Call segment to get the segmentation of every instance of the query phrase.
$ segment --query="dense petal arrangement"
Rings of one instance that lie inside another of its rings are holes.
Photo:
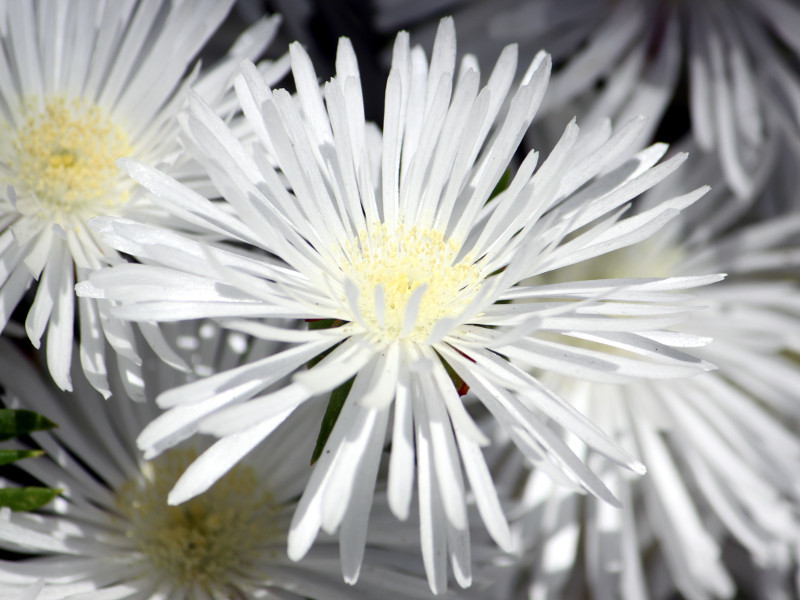
[[[289,556],[304,557],[321,529],[349,540],[342,567],[349,582],[357,579],[374,487],[390,421],[392,445],[388,465],[388,499],[396,517],[407,518],[417,480],[423,556],[432,590],[445,589],[448,556],[460,586],[471,581],[465,495],[469,484],[484,524],[501,547],[511,547],[508,527],[480,448],[489,441],[470,417],[467,402],[479,402],[499,421],[526,457],[560,482],[617,504],[615,497],[544,422],[552,419],[613,461],[639,472],[643,469],[590,422],[523,369],[530,367],[612,381],[683,377],[711,368],[679,348],[700,343],[693,335],[665,336],[659,331],[682,320],[692,307],[685,290],[717,280],[719,276],[569,282],[557,285],[518,282],[641,241],[703,195],[705,188],[668,200],[634,217],[622,218],[629,201],[673,172],[686,156],[660,161],[667,148],[659,144],[630,157],[627,150],[643,124],[637,119],[613,132],[607,123],[583,134],[572,122],[556,148],[537,169],[538,154],[528,154],[505,189],[493,195],[543,97],[550,68],[549,56],[538,54],[516,87],[516,46],[505,48],[483,89],[477,65],[468,58],[457,71],[453,20],[443,19],[431,59],[399,34],[388,79],[382,136],[364,121],[359,73],[349,40],[340,40],[336,75],[321,92],[309,58],[298,44],[290,48],[297,96],[271,89],[247,63],[235,85],[244,113],[262,145],[246,149],[200,98],[192,97],[186,130],[189,145],[231,207],[229,212],[138,161],[120,161],[126,170],[153,193],[162,208],[207,224],[209,230],[239,243],[235,249],[212,248],[165,229],[118,218],[95,219],[92,224],[104,241],[142,261],[94,273],[78,293],[112,301],[114,315],[134,321],[169,321],[212,316],[228,328],[289,345],[280,353],[161,394],[158,404],[171,409],[144,431],[138,442],[150,457],[198,431],[220,436],[229,449],[228,457],[186,472],[168,497],[176,505],[203,491],[308,399],[348,385],[349,393],[298,505],[289,538]],[[312,322],[307,331],[286,326],[286,320]],[[594,341],[594,348],[574,348],[575,337]],[[466,402],[459,396],[465,384],[471,390]]]
[[[177,115],[183,104],[185,86],[194,85],[221,114],[228,114],[231,75],[241,58],[256,58],[270,42],[279,20],[264,20],[244,34],[225,59],[209,72],[184,75],[191,61],[225,17],[233,1],[176,2],[169,0],[146,2],[88,2],[79,4],[39,0],[3,3],[0,12],[0,99],[3,139],[0,145],[0,177],[9,194],[0,200],[0,324],[3,328],[33,280],[40,281],[24,326],[30,339],[37,348],[45,332],[49,369],[58,386],[68,390],[75,312],[79,317],[81,362],[94,387],[107,394],[105,339],[114,347],[131,396],[142,384],[131,325],[112,321],[102,307],[90,299],[75,300],[73,286],[92,270],[122,258],[94,235],[85,223],[97,215],[133,215],[151,221],[163,218],[114,163],[117,158],[130,155],[156,164],[208,191],[207,179],[182,157],[182,147],[177,141]],[[146,339],[162,346],[156,328],[142,326]],[[265,64],[265,75],[274,80],[278,73]]]
[[[747,561],[765,597],[793,596],[794,553],[800,540],[800,481],[796,466],[800,457],[800,438],[792,426],[800,415],[796,356],[800,314],[797,283],[785,270],[797,268],[800,219],[795,215],[743,227],[723,236],[729,220],[712,221],[733,199],[723,195],[713,203],[687,215],[657,238],[582,266],[584,271],[629,276],[648,269],[676,275],[724,270],[730,276],[719,285],[697,290],[708,309],[679,327],[714,338],[712,343],[695,352],[718,366],[718,370],[679,382],[639,382],[625,386],[600,384],[552,375],[545,380],[648,466],[647,476],[634,481],[597,457],[588,457],[602,479],[624,501],[622,511],[615,511],[590,497],[581,499],[560,490],[539,473],[531,473],[521,502],[528,512],[516,523],[526,552],[521,561],[534,575],[530,580],[529,599],[566,596],[577,571],[584,572],[594,598],[632,600],[656,596],[654,578],[688,598],[730,598],[743,578],[724,561],[723,550],[732,540],[743,549]],[[583,456],[586,447],[573,438],[572,445]],[[554,278],[575,276],[555,271]]]
[[[693,137],[703,151],[718,154],[728,184],[739,197],[750,197],[760,189],[778,151],[778,139],[788,133],[796,142],[800,128],[797,109],[797,92],[800,81],[795,64],[800,54],[796,33],[800,20],[800,7],[788,0],[718,0],[673,2],[666,0],[511,0],[467,2],[398,3],[393,0],[377,0],[377,21],[387,27],[400,23],[407,28],[430,9],[444,4],[455,13],[459,31],[473,52],[484,58],[511,41],[518,42],[530,56],[540,48],[549,49],[560,68],[555,71],[542,111],[561,110],[566,102],[577,101],[579,114],[587,124],[598,118],[612,118],[618,122],[643,113],[652,119],[641,143],[648,143],[668,108],[687,104]],[[432,37],[433,24],[420,25],[419,39]],[[682,70],[686,76],[686,86],[681,85]]]
[[[414,546],[415,530],[399,529],[385,508],[373,532],[381,541],[369,545],[374,556],[367,559],[359,586],[353,587],[342,582],[335,542],[325,540],[301,564],[290,561],[284,552],[290,519],[309,471],[310,446],[298,446],[294,437],[313,435],[323,407],[308,405],[295,414],[266,443],[222,478],[212,490],[178,507],[167,506],[166,495],[182,471],[209,446],[208,440],[195,440],[171,449],[153,461],[143,461],[134,441],[141,428],[160,412],[153,402],[107,402],[75,371],[75,395],[61,393],[42,381],[41,373],[5,341],[0,346],[0,376],[6,405],[44,412],[58,419],[58,429],[33,436],[49,457],[21,463],[27,474],[62,490],[61,496],[45,508],[31,514],[0,512],[0,547],[20,553],[14,560],[0,560],[0,595],[4,598],[72,599],[231,598],[341,599],[406,598],[426,598],[430,595]],[[223,357],[234,362],[260,353],[259,343],[221,335],[217,327],[184,327],[179,338],[169,339],[194,350],[182,352],[188,363],[217,369]],[[155,360],[147,362],[156,390],[181,378]],[[111,380],[115,394],[125,396],[120,384]],[[3,487],[16,484],[1,479]]]

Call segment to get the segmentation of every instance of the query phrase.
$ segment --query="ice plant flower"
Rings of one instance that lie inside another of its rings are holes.
[[[467,50],[483,58],[507,43],[516,42],[531,56],[540,48],[547,48],[560,66],[554,73],[542,112],[557,110],[575,100],[585,109],[578,113],[586,125],[596,118],[611,118],[617,123],[643,113],[651,119],[641,143],[648,143],[678,91],[678,103],[689,106],[691,131],[701,150],[718,155],[728,185],[741,198],[757,193],[776,156],[779,137],[788,133],[796,143],[800,130],[796,104],[800,75],[796,66],[800,51],[796,32],[800,24],[800,6],[789,0],[600,0],[491,0],[471,2],[460,0],[420,3],[377,0],[376,21],[385,28],[414,26],[421,41],[432,37],[433,23],[412,23],[436,5],[447,4],[456,17],[459,33],[468,42]],[[681,85],[681,71],[686,72],[686,86]]]
[[[24,326],[31,341],[38,348],[45,332],[48,362],[53,378],[62,389],[71,389],[69,375],[76,307],[81,344],[81,362],[93,385],[107,394],[105,340],[113,345],[130,394],[142,384],[130,324],[110,322],[107,314],[92,299],[75,300],[73,285],[99,266],[123,259],[92,233],[86,222],[97,215],[134,215],[151,221],[160,217],[114,162],[127,155],[158,164],[207,192],[208,180],[181,157],[176,116],[184,102],[183,88],[191,83],[221,114],[227,114],[231,76],[240,59],[259,57],[279,25],[276,18],[255,24],[214,69],[201,73],[196,69],[186,77],[187,66],[228,13],[233,0],[192,2],[57,2],[35,1],[3,3],[0,13],[0,128],[0,182],[4,191],[0,203],[0,327],[4,327],[33,280],[39,282]],[[159,345],[156,328],[144,326],[145,337]]]
[[[586,458],[603,480],[623,501],[622,511],[611,508],[593,498],[566,494],[540,473],[531,472],[521,503],[528,513],[514,524],[522,543],[520,565],[531,573],[529,599],[570,596],[570,581],[586,580],[594,598],[634,600],[655,596],[656,581],[688,598],[726,598],[735,595],[738,567],[727,566],[723,551],[733,540],[765,590],[770,586],[792,587],[793,557],[800,535],[800,479],[796,471],[800,454],[800,437],[791,426],[800,416],[797,394],[800,377],[795,359],[800,328],[796,278],[786,272],[800,265],[800,214],[739,227],[729,234],[730,220],[713,220],[736,201],[725,193],[698,211],[684,213],[657,237],[580,266],[584,274],[628,276],[655,270],[671,275],[724,271],[730,274],[725,281],[696,291],[708,309],[682,323],[678,329],[709,336],[713,342],[695,352],[718,366],[718,370],[681,381],[639,382],[628,385],[599,384],[551,374],[545,381],[647,465],[647,475],[633,480],[595,454]],[[583,457],[588,453],[586,446],[573,437],[569,444]],[[576,273],[554,271],[550,277],[569,281]]]
[[[171,449],[152,461],[143,461],[134,441],[140,429],[160,412],[153,402],[108,402],[87,384],[79,371],[73,370],[75,392],[71,397],[48,384],[46,374],[36,368],[15,348],[5,341],[0,342],[0,376],[5,404],[46,412],[58,419],[59,427],[48,434],[33,436],[49,457],[19,464],[28,475],[63,489],[62,496],[35,513],[0,513],[0,547],[20,553],[13,561],[0,560],[0,597],[25,598],[37,592],[39,600],[167,598],[244,598],[329,599],[424,598],[430,596],[416,549],[405,540],[415,538],[415,529],[402,529],[386,510],[371,533],[380,537],[379,546],[369,545],[376,557],[368,557],[358,587],[343,583],[333,540],[324,543],[299,564],[286,558],[286,538],[291,517],[308,474],[312,444],[298,444],[296,438],[312,438],[323,406],[306,405],[306,415],[296,413],[259,449],[228,472],[213,489],[178,507],[167,505],[167,494],[181,472],[205,451],[213,455],[215,444],[197,439]],[[213,338],[194,326],[178,338],[170,337],[190,364],[215,368],[223,361],[237,362],[256,350],[246,340],[222,335],[212,327]],[[180,377],[153,355],[142,354],[149,377],[163,385]],[[112,379],[114,394],[124,396],[124,388]],[[14,484],[3,479],[3,487]]]
[[[275,355],[164,393],[158,403],[169,410],[144,431],[138,442],[151,456],[197,430],[229,439],[231,454],[211,469],[186,472],[169,496],[178,505],[211,486],[219,475],[310,397],[350,388],[297,509],[289,538],[289,556],[300,560],[322,530],[362,543],[389,422],[392,442],[388,468],[388,497],[395,516],[406,518],[417,481],[423,556],[433,591],[445,589],[448,556],[460,586],[471,581],[465,496],[469,485],[488,530],[501,547],[511,547],[508,527],[480,449],[487,442],[458,393],[466,387],[504,425],[524,455],[557,478],[615,503],[616,499],[543,422],[549,416],[616,462],[637,471],[642,469],[592,424],[520,368],[528,365],[616,381],[636,377],[680,377],[706,370],[710,366],[659,341],[658,329],[684,318],[683,290],[712,281],[717,277],[576,282],[558,286],[517,286],[518,281],[642,240],[703,194],[704,188],[667,201],[632,219],[621,218],[627,202],[677,169],[684,155],[657,164],[667,148],[660,144],[622,161],[642,122],[635,120],[613,133],[608,125],[581,138],[574,122],[537,171],[537,153],[527,155],[506,189],[491,198],[543,97],[550,68],[549,56],[540,53],[515,87],[516,46],[505,49],[483,89],[474,60],[457,69],[453,20],[443,19],[429,65],[422,49],[409,47],[407,33],[398,35],[388,82],[382,135],[365,124],[356,58],[346,37],[339,44],[336,76],[324,86],[324,102],[311,62],[299,44],[290,49],[297,96],[274,90],[247,63],[235,85],[248,121],[263,145],[246,149],[201,100],[193,97],[186,122],[189,144],[231,206],[227,212],[140,161],[120,161],[127,171],[158,198],[161,208],[190,213],[220,235],[226,227],[232,240],[257,245],[260,255],[208,247],[165,229],[112,217],[92,221],[104,241],[142,261],[96,272],[78,293],[112,301],[115,316],[136,321],[170,321],[201,317],[216,317],[225,327],[290,345]],[[574,350],[565,338],[589,334],[630,351],[626,356],[598,350]],[[360,558],[351,554],[342,566],[349,581],[357,578]],[[286,328],[284,320],[313,322],[306,332]],[[281,170],[280,176],[263,156],[267,148]],[[286,261],[277,265],[266,253]]]

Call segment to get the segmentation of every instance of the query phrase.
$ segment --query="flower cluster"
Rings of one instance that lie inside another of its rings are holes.
[[[0,389],[4,415],[40,415],[37,428],[0,424],[0,523],[0,596],[26,599],[419,598],[650,598],[790,597],[796,594],[800,545],[800,287],[800,218],[793,195],[800,145],[799,9],[787,0],[709,2],[537,0],[416,3],[374,0],[366,11],[306,6],[271,15],[257,2],[150,0],[124,2],[32,0],[0,4],[0,164],[6,191],[0,205]]]

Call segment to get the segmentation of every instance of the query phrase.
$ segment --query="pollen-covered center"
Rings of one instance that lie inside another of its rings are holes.
[[[128,481],[116,493],[116,505],[125,519],[126,536],[136,547],[140,554],[142,568],[149,574],[155,569],[174,584],[202,589],[209,593],[221,588],[230,589],[232,575],[263,557],[265,544],[280,531],[275,500],[260,483],[253,469],[245,465],[237,465],[208,491],[179,506],[168,506],[167,496],[177,479],[197,456],[195,451],[172,449],[149,463],[143,477]]]
[[[455,263],[461,247],[457,242],[445,239],[440,231],[400,226],[392,230],[382,225],[380,229],[360,236],[358,250],[354,252],[351,260],[354,270],[352,277],[359,289],[358,307],[361,317],[375,334],[384,339],[406,339],[422,343],[428,338],[435,323],[443,318],[459,316],[481,284],[480,269],[467,258]],[[424,291],[416,291],[424,285]]]
[[[109,207],[127,200],[124,190],[117,189],[122,176],[115,163],[116,159],[131,154],[128,136],[122,128],[113,122],[105,111],[91,101],[54,96],[42,103],[30,100],[23,108],[21,120],[11,138],[10,156],[5,157],[12,171],[7,183],[13,184],[20,198],[31,197],[37,209],[45,216],[58,220],[71,215],[85,218],[80,213],[87,210],[93,215],[105,212]]]

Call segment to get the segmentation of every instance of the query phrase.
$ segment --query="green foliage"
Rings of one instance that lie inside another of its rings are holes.
[[[311,319],[307,321],[309,330],[316,330],[327,329],[337,327],[345,323],[341,320],[337,319]]]
[[[314,451],[312,455],[311,464],[315,463],[319,458],[342,409],[346,398],[353,384],[353,378],[335,389],[332,393],[321,424]],[[307,321],[309,330],[316,330],[334,328],[343,325],[344,321],[337,319],[316,319]],[[337,345],[309,361],[307,367],[311,368],[316,365],[338,346]]]
[[[56,424],[41,415],[31,411],[11,409],[0,409],[0,441],[5,441],[23,435],[55,428]],[[48,503],[59,494],[61,490],[44,487],[9,487],[0,489],[0,507],[8,507],[15,511],[30,511],[40,508]],[[45,451],[34,449],[0,449],[0,466],[8,465],[22,459],[42,456]]]
[[[334,390],[331,395],[325,414],[323,417],[314,451],[312,455],[311,464],[314,464],[319,458],[342,409],[345,401],[353,384],[354,377]]]
[[[0,409],[0,441],[4,441],[16,437],[36,431],[48,430],[57,426],[43,416],[31,411],[10,409]]]
[[[504,191],[508,188],[512,180],[511,169],[506,169],[499,180],[490,196],[490,200],[494,198]]]
[[[60,494],[62,490],[43,487],[16,487],[14,488],[0,488],[0,506],[10,508],[14,511],[31,511],[42,507],[47,504]]]
[[[22,450],[0,449],[0,466],[6,465],[17,461],[26,458],[38,457],[44,454],[44,451],[40,450]]]

